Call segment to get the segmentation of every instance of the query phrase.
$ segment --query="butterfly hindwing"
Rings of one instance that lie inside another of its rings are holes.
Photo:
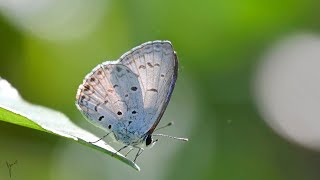
[[[86,76],[83,82],[79,87],[77,95],[77,100],[76,105],[89,121],[99,127],[103,124],[112,124],[116,123],[117,118],[116,117],[112,110],[114,108],[110,98],[109,99],[110,92],[106,90],[109,90],[113,88],[111,84],[106,81],[106,76],[103,67],[99,65],[93,69],[91,73]],[[107,130],[110,128],[105,127],[101,127]]]
[[[80,85],[77,95],[77,105],[90,122],[106,130],[112,130],[112,126],[117,123],[117,121],[134,119],[137,113],[143,114],[143,105],[140,84],[135,74],[127,67],[121,64],[116,64],[116,61],[111,63],[104,63],[96,67],[91,73],[87,75],[82,85]]]

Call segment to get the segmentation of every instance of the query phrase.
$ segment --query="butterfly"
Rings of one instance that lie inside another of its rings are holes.
[[[154,145],[157,140],[153,140],[152,136],[163,136],[185,141],[189,139],[183,138],[179,138],[163,134],[153,134],[164,113],[169,102],[178,76],[178,59],[176,54],[170,41],[151,41],[142,44],[132,49],[124,54],[116,61],[107,61],[98,65],[84,78],[83,83],[79,86],[76,97],[76,106],[88,121],[109,133],[107,135],[99,139],[100,140],[112,133],[115,140],[125,145],[118,152],[127,147],[131,148],[127,155],[134,147],[139,149],[134,160],[143,152],[144,148]],[[172,123],[168,123],[165,127],[172,125]]]

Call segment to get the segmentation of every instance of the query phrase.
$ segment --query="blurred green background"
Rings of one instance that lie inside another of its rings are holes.
[[[180,62],[180,73],[171,102],[161,123],[175,121],[176,126],[162,131],[168,134],[191,138],[188,143],[175,142],[170,139],[163,139],[150,150],[146,151],[138,161],[142,169],[140,173],[110,157],[72,142],[48,134],[6,123],[0,121],[0,179],[10,179],[5,163],[18,160],[18,164],[12,168],[13,179],[113,179],[224,179],[229,180],[250,179],[283,180],[320,179],[320,156],[318,152],[290,142],[276,134],[265,122],[257,110],[252,91],[252,82],[259,58],[278,39],[299,31],[320,32],[319,12],[320,2],[315,0],[300,0],[268,1],[242,0],[208,1],[204,0],[190,1],[175,0],[125,1],[99,0],[92,2],[86,0],[58,2],[52,0],[38,1],[15,1],[5,0],[0,2],[0,76],[12,83],[26,100],[61,111],[82,127],[96,131],[80,114],[74,104],[76,91],[84,76],[98,64],[104,61],[117,59],[125,52],[144,42],[154,40],[170,40],[178,54]]]

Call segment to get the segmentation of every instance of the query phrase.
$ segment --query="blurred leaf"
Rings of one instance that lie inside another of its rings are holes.
[[[94,144],[88,142],[96,141],[99,138],[72,123],[68,117],[61,113],[45,107],[34,105],[23,100],[16,89],[15,89],[5,80],[0,78],[0,120],[11,123],[26,127],[31,128],[53,134],[72,140],[89,147],[110,155],[139,171],[140,169],[136,164],[119,153],[115,154],[116,150],[115,150],[105,142],[101,140]]]

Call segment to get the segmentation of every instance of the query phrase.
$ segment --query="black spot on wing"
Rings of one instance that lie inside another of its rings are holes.
[[[94,109],[97,113],[97,109],[100,104],[99,102],[94,108]]]
[[[90,90],[90,86],[88,84],[84,86],[84,91],[86,91]]]
[[[101,121],[104,117],[105,116],[100,116],[98,120]]]
[[[84,94],[83,96],[82,94],[80,101],[82,104],[83,102],[83,101],[85,98]]]
[[[147,91],[158,92],[158,90],[153,88],[152,89],[148,89]]]
[[[143,65],[141,65],[140,64],[139,69],[145,69],[147,68]]]
[[[121,72],[122,70],[122,68],[118,66],[116,66],[116,70],[117,72]]]

